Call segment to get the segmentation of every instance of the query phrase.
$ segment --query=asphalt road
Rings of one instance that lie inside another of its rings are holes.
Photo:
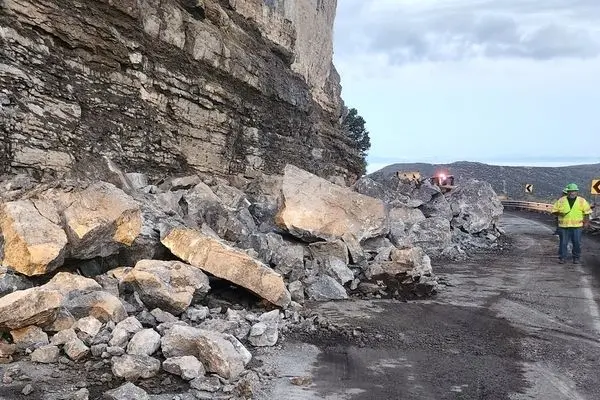
[[[273,368],[274,384],[259,398],[292,400],[309,399],[347,400],[424,399],[563,400],[600,399],[600,307],[600,242],[588,240],[584,243],[583,265],[556,263],[557,241],[550,227],[541,222],[508,213],[503,218],[502,223],[513,244],[505,254],[483,254],[467,262],[434,266],[436,273],[452,284],[431,300],[404,303],[389,301],[368,302],[362,301],[332,302],[319,305],[315,310],[346,329],[357,329],[359,340],[349,340],[337,334],[304,336],[300,339],[288,336],[280,350],[267,350],[257,358]],[[290,377],[307,377],[305,384],[297,386],[290,383]]]

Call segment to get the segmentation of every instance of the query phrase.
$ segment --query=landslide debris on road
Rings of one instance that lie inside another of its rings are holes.
[[[223,395],[228,398],[247,398],[270,374],[251,362],[253,349],[277,345],[281,333],[296,329],[310,329],[316,322],[304,305],[307,301],[343,300],[350,296],[412,298],[433,295],[438,285],[431,262],[432,257],[463,257],[470,248],[493,246],[500,234],[495,224],[503,209],[488,184],[471,180],[446,196],[429,184],[416,185],[401,181],[376,182],[364,177],[351,187],[339,186],[289,164],[281,177],[264,175],[253,180],[234,179],[230,182],[213,176],[177,176],[152,185],[144,175],[119,172],[120,184],[67,180],[39,183],[24,175],[0,181],[1,232],[0,249],[0,359],[3,384],[0,395],[20,393],[31,380],[29,390],[48,393],[49,398],[144,398],[161,393],[180,393],[192,399]],[[57,367],[66,373],[51,373],[51,380],[39,380],[34,371]]]

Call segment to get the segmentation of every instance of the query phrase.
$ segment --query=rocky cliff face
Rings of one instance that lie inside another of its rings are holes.
[[[338,129],[341,106],[339,78],[332,64],[332,28],[337,0],[126,0],[120,1],[0,0],[0,172],[43,171],[44,176],[55,176],[80,165],[87,166],[101,155],[108,156],[127,170],[145,171],[154,177],[191,170],[216,174],[241,174],[253,177],[257,172],[280,173],[286,163],[292,163],[323,176],[340,175],[352,177],[359,169],[358,158]]]

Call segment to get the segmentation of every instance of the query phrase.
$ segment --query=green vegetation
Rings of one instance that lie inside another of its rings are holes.
[[[342,124],[343,129],[346,134],[352,141],[355,149],[358,151],[362,158],[363,163],[362,168],[362,173],[364,173],[366,169],[366,159],[367,153],[371,146],[369,134],[365,126],[366,123],[363,117],[359,115],[357,109],[351,108],[343,119]]]

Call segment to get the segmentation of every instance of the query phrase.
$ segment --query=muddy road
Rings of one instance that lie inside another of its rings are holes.
[[[256,359],[271,367],[276,378],[260,398],[293,400],[308,399],[349,400],[420,399],[443,400],[475,399],[512,400],[532,399],[555,400],[599,399],[600,337],[600,242],[587,239],[584,243],[583,265],[559,265],[556,261],[557,237],[552,235],[553,229],[541,221],[508,212],[501,221],[511,241],[510,249],[502,254],[482,254],[466,262],[434,266],[436,273],[448,283],[435,298],[424,301],[407,302],[381,301],[374,302],[356,301],[326,303],[315,306],[315,312],[334,322],[334,328],[326,332],[287,335],[280,349],[268,349]],[[353,332],[349,337],[340,332]],[[301,378],[292,383],[291,377]]]

